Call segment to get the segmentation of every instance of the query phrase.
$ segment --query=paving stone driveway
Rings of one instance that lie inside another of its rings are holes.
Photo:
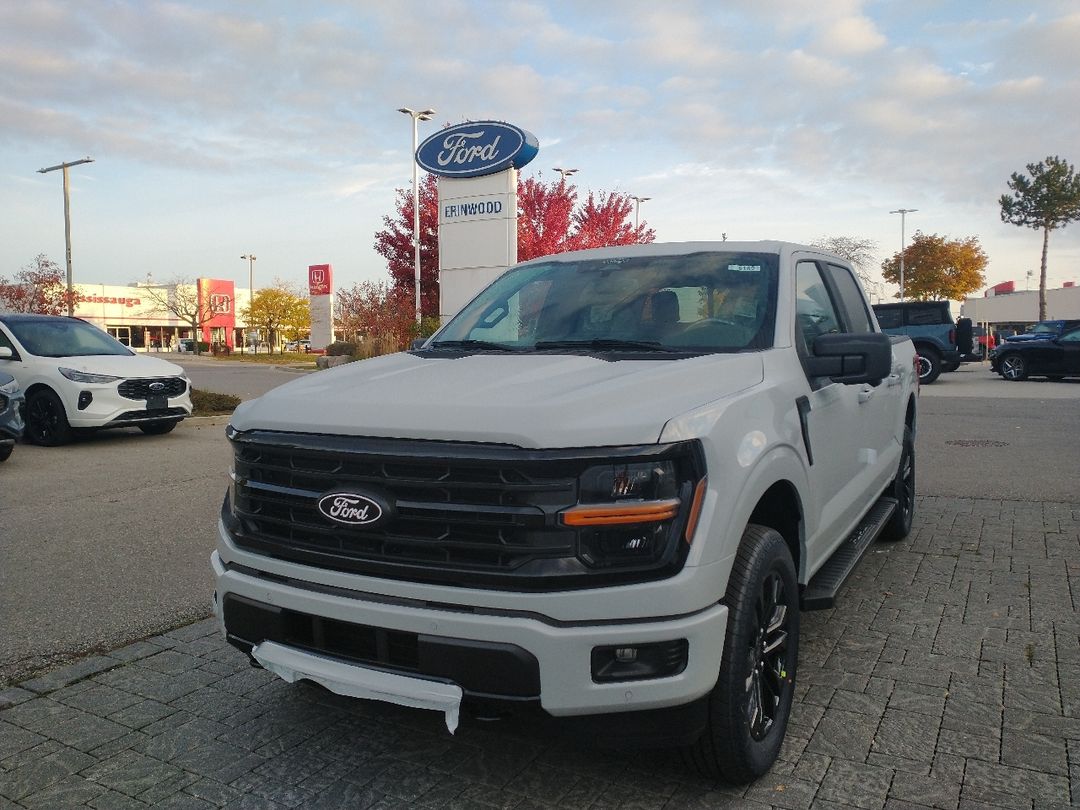
[[[291,686],[247,665],[246,659],[219,639],[213,621],[204,621],[76,664],[0,693],[0,808],[369,808],[842,808],[1049,808],[1080,803],[1080,633],[1072,582],[1080,573],[1080,505],[921,497],[915,532],[902,544],[875,546],[844,590],[837,609],[804,615],[796,705],[782,759],[770,774],[747,789],[718,786],[688,774],[670,754],[604,752],[531,737],[504,726],[465,723],[451,739],[439,715],[340,698],[311,685]]]

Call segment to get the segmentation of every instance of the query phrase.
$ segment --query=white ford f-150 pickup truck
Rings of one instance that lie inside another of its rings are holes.
[[[829,606],[864,551],[877,539],[906,537],[913,520],[917,383],[913,343],[881,333],[854,273],[844,260],[809,247],[779,241],[637,245],[548,256],[513,267],[480,293],[427,342],[409,351],[333,368],[295,381],[238,407],[227,430],[235,460],[212,563],[216,578],[215,609],[228,641],[286,680],[309,679],[338,693],[442,711],[452,732],[463,709],[479,716],[532,715],[607,743],[683,746],[688,759],[706,773],[740,783],[766,772],[778,755],[790,713],[797,667],[800,611]]]

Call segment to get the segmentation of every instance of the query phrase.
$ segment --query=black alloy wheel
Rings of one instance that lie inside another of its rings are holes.
[[[728,620],[719,675],[709,698],[706,729],[695,743],[683,749],[684,761],[704,776],[742,785],[766,773],[777,759],[784,738],[793,700],[798,651],[799,625],[798,586],[794,562],[784,538],[772,528],[751,524],[746,527],[734,562],[723,603],[728,607]]]
[[[770,572],[762,583],[756,608],[758,629],[749,650],[750,675],[746,681],[746,708],[751,738],[757,741],[764,740],[777,721],[781,700],[787,688],[787,617],[791,596],[786,593],[782,576],[775,570]]]
[[[63,403],[53,391],[47,389],[37,391],[29,397],[26,407],[26,434],[33,443],[43,446],[59,446],[70,440],[72,431],[67,419]]]
[[[901,457],[896,476],[886,493],[897,501],[897,508],[879,535],[879,539],[890,542],[898,541],[907,537],[911,530],[915,508],[915,456],[914,435],[910,426],[905,426]]]

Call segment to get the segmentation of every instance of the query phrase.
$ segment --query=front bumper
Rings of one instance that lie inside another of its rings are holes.
[[[319,569],[289,564],[295,578],[269,575],[245,566],[226,564],[218,551],[213,552],[212,565],[216,579],[215,610],[228,641],[248,651],[266,639],[241,636],[262,625],[232,608],[240,605],[260,616],[317,617],[331,635],[353,637],[358,633],[371,634],[375,645],[389,649],[400,636],[416,637],[419,653],[407,666],[392,657],[380,658],[374,668],[414,677],[461,683],[466,701],[535,703],[545,714],[556,717],[646,712],[686,706],[705,697],[717,681],[727,622],[727,607],[716,603],[688,615],[663,616],[664,603],[634,619],[575,621],[558,620],[517,607],[514,593],[501,593],[507,606],[504,610],[394,599],[321,583]],[[594,680],[592,656],[596,647],[640,646],[686,640],[686,667],[668,677],[598,683]],[[318,635],[310,640],[309,652],[334,655],[339,648],[327,641],[320,650]],[[224,528],[219,524],[220,544],[227,549],[232,547]],[[360,668],[368,666],[354,660],[351,665]]]
[[[164,408],[150,408],[147,400],[126,398],[119,395],[117,385],[113,383],[104,385],[84,384],[67,385],[62,393],[69,424],[76,428],[122,427],[166,420],[180,420],[191,415],[192,407],[190,396],[190,386],[179,396],[164,399]],[[80,402],[80,394],[89,393],[89,403]]]

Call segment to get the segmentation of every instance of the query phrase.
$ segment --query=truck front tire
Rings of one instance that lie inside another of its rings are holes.
[[[719,678],[710,696],[706,729],[696,743],[683,751],[687,762],[704,776],[737,784],[749,782],[767,772],[775,761],[783,741],[792,704],[798,649],[799,621],[799,593],[794,563],[784,538],[772,528],[750,524],[744,532],[723,601],[730,610]]]

